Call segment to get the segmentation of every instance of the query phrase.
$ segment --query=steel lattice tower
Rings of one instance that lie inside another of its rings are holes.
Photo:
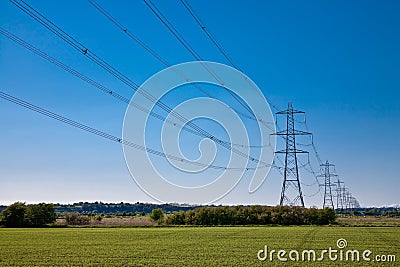
[[[341,185],[344,184],[340,179],[336,179],[338,180],[335,183],[337,184],[336,191],[336,206],[338,210],[343,211],[345,205],[344,200],[344,186]]]
[[[334,205],[332,192],[332,188],[333,184],[331,182],[331,178],[333,177],[337,177],[337,175],[332,173],[330,168],[335,166],[327,161],[325,162],[327,163],[320,165],[322,169],[323,167],[324,173],[317,176],[318,177],[320,177],[324,178],[324,183],[322,184],[324,187],[324,197],[323,208],[329,207],[333,209],[334,209]]]
[[[291,103],[288,104],[288,109],[275,113],[278,115],[286,115],[286,130],[280,131],[275,133],[275,135],[284,136],[286,144],[286,149],[275,152],[278,153],[285,154],[284,178],[283,183],[280,200],[280,205],[300,206],[304,207],[304,202],[303,195],[301,190],[298,167],[297,154],[302,153],[309,153],[306,151],[300,150],[296,148],[296,135],[310,135],[311,133],[298,130],[295,129],[295,114],[305,114],[305,112],[297,110],[294,110]]]
[[[351,205],[350,200],[351,195],[349,191],[348,192],[348,188],[344,188],[344,196],[343,194],[344,204],[345,210],[347,211],[351,209]]]

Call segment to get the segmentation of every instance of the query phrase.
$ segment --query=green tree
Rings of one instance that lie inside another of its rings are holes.
[[[81,215],[78,213],[68,213],[66,214],[65,215],[65,219],[67,224],[70,225],[86,225],[90,224],[90,218],[87,216]]]
[[[185,223],[185,212],[183,211],[178,211],[180,212],[175,212],[166,217],[166,223],[172,225],[184,225]]]
[[[56,218],[55,207],[53,204],[49,204],[42,203],[38,204],[29,205],[26,210],[25,217],[25,221],[27,225],[32,226],[42,226],[54,222]]]
[[[27,208],[25,204],[25,203],[20,202],[16,202],[11,205],[2,211],[1,215],[1,219],[0,223],[5,226],[8,227],[20,227],[24,226],[25,220],[25,215]]]
[[[330,208],[325,208],[321,210],[320,211],[319,224],[323,225],[330,224],[334,223],[336,219],[336,214],[334,210]]]
[[[164,216],[163,212],[161,208],[156,208],[158,209],[153,209],[150,215],[150,218],[154,220],[154,221],[161,222]]]

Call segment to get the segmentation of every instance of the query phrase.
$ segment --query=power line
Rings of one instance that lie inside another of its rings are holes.
[[[140,105],[132,101],[132,102],[127,98],[104,86],[95,81],[76,70],[72,68],[52,57],[30,44],[24,41],[3,28],[0,26],[0,34],[2,34],[11,40],[24,47],[39,56],[45,59],[60,68],[75,76],[96,88],[109,95],[126,104],[128,104],[136,108],[141,111],[146,113],[153,117],[166,122],[174,126],[179,127],[179,126],[184,130],[196,135],[201,136],[201,134],[191,129],[186,127],[186,125],[180,125],[168,119],[163,116]]]
[[[319,154],[314,143],[314,139],[312,134],[311,139],[311,146],[312,148],[319,165],[322,165],[323,163]],[[307,131],[309,131],[309,128],[307,123],[306,116],[304,120],[304,125]]]
[[[189,128],[185,125],[181,125],[175,122],[170,120],[165,117],[138,104],[121,95],[88,77],[78,71],[74,69],[54,58],[32,45],[19,38],[10,32],[0,26],[0,33],[8,38],[13,41],[29,50],[39,56],[45,59],[51,63],[84,81],[105,93],[109,95],[126,104],[130,105],[143,112],[148,114],[153,117],[161,121],[164,121],[169,124],[175,127],[179,127],[183,130],[198,136],[202,136],[201,134]],[[244,145],[232,143],[231,144],[235,146],[248,147],[262,147],[264,146],[248,145]]]
[[[25,13],[37,21],[67,43],[101,67],[135,91],[141,94],[146,98],[184,123],[205,137],[210,139],[225,148],[241,156],[250,160],[250,161],[260,163],[266,166],[270,164],[261,161],[231,146],[230,143],[219,139],[209,133],[205,130],[188,120],[178,113],[173,110],[161,101],[157,101],[151,94],[141,88],[134,82],[95,54],[52,22],[24,1],[21,0],[22,4],[14,0],[9,0]]]
[[[180,0],[183,5],[203,31],[206,35],[212,42],[231,65],[232,66],[237,69],[240,70],[240,68],[234,63],[232,59],[226,51],[222,46],[211,33],[200,19],[196,13],[191,7],[185,0]]]
[[[188,4],[186,0],[180,0],[183,5],[195,21],[200,27],[201,29],[224,57],[229,62],[231,66],[238,70],[242,72],[238,65],[234,63],[231,57],[228,53],[223,47],[217,40],[214,35],[210,32],[200,18],[196,13],[192,7]],[[269,104],[275,111],[279,111],[280,109],[275,105],[267,98],[266,98]],[[243,74],[242,76],[249,84],[250,85],[254,87],[254,86]]]
[[[171,67],[173,71],[183,78],[186,81],[191,82],[189,78],[182,73],[175,69],[170,63],[162,57],[156,52],[147,45],[138,37],[129,31],[124,25],[108,12],[94,0],[88,0],[91,5],[98,11],[103,15],[112,23],[123,32],[131,39],[137,43],[142,47],[154,57],[167,67]],[[230,106],[227,106],[243,117],[254,120],[259,122],[271,130],[273,130],[269,124],[261,119],[257,118],[255,114],[250,110],[249,110],[246,105],[246,109],[250,112],[250,116],[239,111]],[[259,148],[266,147],[270,145],[247,145],[237,144],[231,143],[232,146],[242,147]],[[192,83],[190,84],[203,93],[211,98],[215,98],[203,89],[196,83]],[[236,95],[229,90],[227,90],[240,104],[241,100]],[[169,24],[173,25],[168,21],[168,25]],[[157,9],[158,13],[160,11]],[[166,16],[161,16],[164,18]],[[171,27],[171,29],[175,29]]]
[[[86,47],[53,23],[23,1],[22,1],[26,6],[23,5],[14,0],[9,0],[23,11],[47,28],[64,41],[80,52],[101,67],[136,91],[142,94],[146,94],[148,99],[155,98],[147,92],[141,92],[142,90],[139,86],[92,52],[87,49]],[[32,51],[56,65],[60,63],[59,67],[74,75],[92,85],[125,103],[129,103],[128,99],[111,90],[110,90],[78,72],[77,72],[60,62],[55,60],[53,63],[51,57],[47,58],[46,59],[45,54],[36,53],[35,51],[31,50]],[[190,125],[190,121],[185,121],[184,117],[177,113],[176,116],[181,116],[182,121],[195,130],[189,130],[193,133],[202,136],[204,136],[220,144],[224,143],[228,145],[226,148],[234,152],[232,146],[242,146],[239,144],[234,144],[220,140],[211,135],[207,136],[208,132],[198,126],[197,130],[193,125]],[[194,18],[199,20],[199,26],[203,25],[205,33],[209,32],[199,19],[197,15],[185,0],[181,0],[182,4],[187,5],[185,7],[190,9],[193,13]],[[320,158],[312,139],[311,145],[316,155],[318,162]],[[124,29],[121,23],[116,26],[122,29],[126,34],[130,34],[125,27]],[[164,107],[160,106],[160,107],[168,112],[174,113],[166,104]],[[210,34],[216,43],[216,47],[224,51],[222,45],[218,46],[217,44],[219,44],[214,37]],[[263,163],[255,159],[249,155],[242,153],[249,159],[261,163]],[[309,159],[307,163],[298,167],[302,168],[309,164],[311,169],[312,167]],[[108,18],[115,23],[120,23],[111,16]],[[149,113],[151,116],[151,111],[146,110],[142,106],[142,111]],[[165,118],[160,115],[159,119],[167,121]],[[238,69],[234,63],[230,61],[231,65]],[[148,1],[154,6],[156,11],[158,10],[150,0]],[[276,166],[274,162],[273,167],[280,169],[280,167]],[[0,32],[9,38],[13,39],[2,32]],[[148,46],[144,46],[150,49],[149,54],[152,50]],[[161,18],[167,19],[161,14]],[[137,43],[142,42],[138,38]],[[28,11],[30,7],[33,11]],[[176,30],[171,23],[172,28]],[[89,0],[91,3],[95,1]],[[157,57],[157,53],[153,56]],[[156,105],[160,101],[156,101]],[[160,61],[163,61],[160,56]],[[241,101],[241,98],[236,100]],[[30,48],[25,46],[28,50]],[[228,54],[226,56],[230,58]],[[259,147],[258,145],[253,147]],[[161,102],[162,106],[164,103]],[[23,44],[18,43],[23,46]],[[307,125],[305,124],[308,129]]]
[[[211,98],[216,98],[213,96],[196,83],[192,81],[186,76],[181,72],[179,71],[171,64],[155,51],[152,49],[137,36],[135,35],[125,26],[95,1],[93,0],[87,0],[98,12],[104,16],[132,40],[136,42],[139,45],[165,66],[168,67],[178,75],[188,82],[194,87],[205,95]],[[256,118],[252,111],[249,115],[242,112],[230,106],[227,106],[238,114],[245,118],[257,121],[259,121],[268,128],[272,130],[270,125],[262,120]],[[262,146],[252,146],[255,147],[264,147]]]
[[[151,0],[144,0],[146,5],[168,30],[182,45],[196,60],[200,62],[207,72],[208,72],[219,82],[220,86],[224,88],[237,102],[251,114],[253,114],[251,109],[243,102],[243,100],[230,90],[226,88],[223,81],[219,78],[217,74],[210,69],[207,65],[202,63],[203,60],[190,44],[179,32],[174,26],[166,17],[157,7]]]
[[[116,136],[107,133],[88,126],[60,115],[15,97],[11,95],[4,92],[0,91],[0,98],[8,101],[30,110],[56,120],[92,134],[99,136],[114,142],[120,143],[127,146],[140,150],[145,151],[151,154],[173,160],[183,162],[190,164],[209,168],[227,170],[235,170],[242,171],[253,170],[257,168],[229,168],[221,166],[210,164],[206,164],[198,162],[187,160],[183,158],[172,155],[134,143]]]
[[[317,173],[312,166],[311,162],[310,161],[310,157],[308,152],[307,155],[307,163],[303,164],[304,166],[304,168],[303,169],[310,173],[314,176],[315,180],[313,184],[314,186],[314,184],[318,184],[319,183],[317,175]],[[299,160],[298,158],[299,162],[301,162],[300,158]]]
[[[311,198],[316,196],[317,194],[321,193],[321,187],[318,187],[318,190],[314,193],[310,195],[304,194],[302,195],[305,197]]]
[[[163,116],[136,103],[121,95],[88,77],[76,70],[63,63],[47,54],[34,46],[19,38],[10,32],[0,26],[0,34],[1,34],[20,45],[53,64],[84,81],[96,88],[100,90],[110,96],[112,96],[118,100],[148,114],[153,117],[161,121],[164,121],[169,124],[175,127],[179,127],[184,130],[195,135],[203,137],[203,135],[189,128],[185,125],[181,125],[175,122],[170,120]],[[256,145],[246,145],[231,143],[234,146],[255,148],[266,147],[267,145],[260,146]]]
[[[143,0],[146,5],[152,12],[162,23],[174,36],[189,53],[198,61],[203,61],[203,60],[192,47],[181,35],[176,29],[163,14],[154,4],[151,0]]]
[[[117,27],[133,40],[154,57],[163,64],[167,67],[171,65],[163,58],[146,44],[139,38],[131,32],[116,19],[96,2],[92,0],[88,0],[89,3],[98,11],[103,15]]]
[[[24,47],[39,56],[45,59],[55,65],[86,82],[102,91],[111,96],[127,104],[129,103],[129,99],[102,85],[98,83],[86,76],[54,58],[30,44],[19,38],[10,32],[0,26],[0,34],[1,34],[18,44]]]
[[[232,59],[223,47],[210,32],[202,21],[193,9],[187,2],[186,0],[180,0],[182,4],[202,30],[225,58],[231,65],[237,69],[240,68],[234,63]],[[298,145],[307,146],[311,146],[318,162],[322,166],[323,164],[319,154],[313,140],[313,136],[314,135],[310,134],[311,142],[310,144],[306,144],[296,143]],[[315,182],[312,184],[318,183],[318,176],[312,167],[309,156],[308,154],[308,159],[307,163],[299,166],[298,167],[296,161],[296,167],[303,168],[307,170],[306,166],[308,165],[310,169],[308,171],[312,173],[315,178]],[[309,132],[308,126],[306,123],[306,118],[304,115],[304,122],[303,122],[308,132]],[[270,104],[274,109],[278,110],[278,108],[271,103]],[[279,126],[276,122],[276,127],[278,128],[278,132],[284,132],[279,130]],[[297,134],[304,134],[305,132],[298,131]],[[320,186],[319,189],[314,195],[320,192]],[[332,209],[334,206],[332,200],[331,202]],[[279,157],[276,157],[282,164],[283,165]],[[327,188],[325,191],[325,197],[327,194]],[[159,18],[161,21],[160,17],[166,17],[161,15]],[[329,181],[329,189],[331,185]],[[298,122],[297,119],[293,121]],[[298,187],[300,190],[300,183]],[[278,170],[281,169],[277,166]],[[158,10],[159,14],[161,12]],[[167,23],[171,23],[167,21]],[[286,163],[285,168],[286,170]],[[301,197],[301,190],[300,193]],[[325,200],[324,205],[325,207]],[[355,203],[355,201],[352,202]]]
[[[20,1],[27,6],[22,5],[14,0],[9,0],[14,4],[23,11],[55,34],[94,62],[134,90],[138,92],[151,101],[173,115],[184,123],[186,123],[197,131],[201,133],[207,138],[213,137],[205,131],[196,125],[191,122],[186,120],[184,117],[170,109],[169,107],[162,102],[157,100],[150,94],[146,91],[140,88],[139,85],[134,82],[106,62],[90,51],[84,46],[79,42],[49,20],[32,7],[23,1]],[[221,139],[219,143],[223,143]]]
[[[235,64],[231,58],[222,46],[211,33],[207,30],[205,26],[202,22],[199,17],[186,1],[182,0],[181,1],[184,6],[202,29],[208,37],[225,57],[234,68],[238,69],[241,73],[243,78],[248,84],[254,88],[254,84],[250,82],[248,78],[241,72],[239,67]],[[188,43],[176,29],[161,12],[150,0],[144,0],[145,3],[156,16],[167,28],[176,38],[178,34],[182,38],[184,42]],[[280,109],[275,105],[267,98],[266,99],[269,104],[274,110],[279,111]],[[237,99],[236,95],[232,95],[239,103],[243,106],[241,99]],[[262,123],[264,122],[261,119],[257,118],[255,114],[252,115],[259,121]],[[278,123],[276,126],[279,132],[280,131]],[[255,88],[257,92],[258,92],[258,88]],[[229,89],[228,92],[232,94]],[[166,26],[170,24],[170,27]],[[91,1],[93,0],[88,0]],[[176,31],[174,32],[171,31]]]

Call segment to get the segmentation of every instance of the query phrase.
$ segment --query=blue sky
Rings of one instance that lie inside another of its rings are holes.
[[[195,11],[244,72],[253,80],[272,103],[283,110],[292,101],[295,108],[307,111],[307,121],[322,159],[334,163],[338,174],[363,207],[399,203],[398,191],[400,187],[397,152],[400,147],[400,104],[399,81],[400,63],[400,2],[394,1],[188,1]],[[0,100],[0,204],[20,200],[29,202],[120,201],[154,201],[134,183],[126,167],[121,146]],[[1,90],[62,115],[115,135],[120,136],[126,106],[0,35],[0,78]],[[31,5],[130,78],[140,84],[165,67],[101,16],[87,1],[28,1]],[[0,26],[88,76],[130,98],[134,92],[64,43],[9,2],[1,1],[0,6]],[[135,34],[173,65],[194,60],[152,14],[142,1],[122,1],[117,4],[98,0],[101,5]],[[205,60],[227,63],[194,22],[179,1],[153,1],[182,33]],[[267,180],[256,193],[248,194],[246,180],[217,203],[242,204],[259,203],[273,205],[278,203],[282,180],[277,172],[271,171]],[[321,205],[322,198],[318,195],[304,198],[306,205]],[[312,183],[314,178],[304,170],[300,179],[306,183]],[[313,195],[317,188],[304,186],[305,195]]]

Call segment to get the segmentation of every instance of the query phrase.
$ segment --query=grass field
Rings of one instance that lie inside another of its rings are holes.
[[[298,250],[311,249],[317,251],[317,258],[321,250],[330,248],[337,249],[336,242],[339,238],[346,238],[348,246],[342,250],[357,249],[361,253],[368,248],[374,253],[369,257],[374,260],[375,255],[395,255],[397,262],[385,263],[380,266],[400,266],[400,227],[324,227],[310,226],[308,227],[205,227],[117,228],[53,228],[31,229],[12,229],[0,228],[0,266],[283,266],[330,266],[337,265],[358,266],[377,265],[376,261],[368,263],[362,260],[360,262],[330,261],[327,254],[324,258],[324,262],[293,262],[289,260],[286,264],[278,260],[275,253],[273,262],[267,260],[262,262],[257,259],[257,252],[267,245],[269,250]]]
[[[353,216],[349,217],[339,217],[337,220],[339,224],[347,226],[383,226],[400,227],[400,219],[399,217],[371,216]]]

